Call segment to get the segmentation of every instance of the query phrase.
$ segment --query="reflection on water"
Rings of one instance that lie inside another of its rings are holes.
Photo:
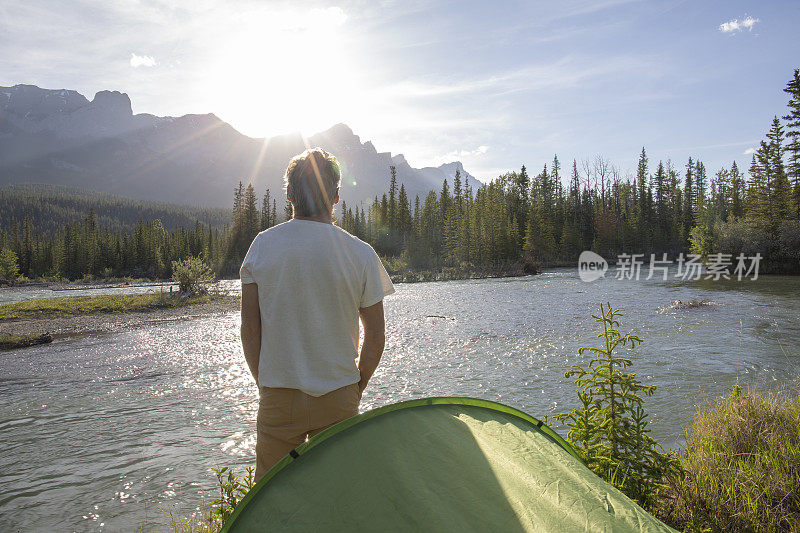
[[[221,317],[152,324],[121,333],[61,340],[47,346],[0,354],[0,485],[0,530],[110,530],[161,529],[167,520],[158,507],[187,516],[215,497],[211,466],[232,465],[242,469],[253,462],[256,391],[242,358],[238,338],[238,316],[233,313]],[[656,439],[676,447],[699,402],[727,391],[738,378],[743,385],[774,388],[797,382],[800,371],[800,278],[772,277],[740,282],[673,282],[600,280],[586,285],[573,270],[559,270],[534,277],[400,285],[386,303],[388,332],[385,357],[363,399],[362,410],[410,398],[433,395],[468,395],[509,403],[537,417],[576,406],[574,388],[562,373],[577,361],[576,348],[596,341],[595,324],[589,316],[605,300],[625,309],[621,329],[638,333],[646,342],[633,353],[634,370],[644,382],[660,386],[654,397],[647,399]],[[704,298],[718,305],[695,309],[668,309],[670,302]],[[237,282],[223,282],[223,288],[235,287]]]

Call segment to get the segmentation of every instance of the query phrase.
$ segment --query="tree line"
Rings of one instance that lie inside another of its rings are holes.
[[[197,207],[142,200],[82,189],[48,184],[17,184],[0,187],[0,230],[21,226],[26,213],[38,232],[49,235],[67,224],[73,224],[87,215],[89,209],[93,209],[100,225],[114,231],[118,229],[130,231],[141,220],[161,220],[163,226],[170,232],[178,227],[192,227],[197,219],[219,230],[230,224],[230,209],[214,207]]]
[[[652,165],[644,148],[640,153],[635,176],[623,177],[613,163],[599,156],[592,160],[572,161],[565,171],[557,156],[532,178],[526,167],[503,175],[473,191],[464,186],[457,172],[451,189],[446,179],[439,193],[431,192],[421,201],[417,196],[411,205],[402,183],[398,190],[394,168],[390,168],[389,191],[366,207],[342,205],[341,227],[370,242],[382,255],[399,258],[410,268],[470,267],[516,263],[531,265],[574,265],[581,250],[592,250],[611,260],[621,253],[676,254],[689,251],[700,254],[762,254],[764,271],[800,273],[800,75],[797,69],[784,90],[789,96],[788,112],[781,118],[775,117],[765,138],[753,155],[747,176],[736,162],[710,175],[701,159],[691,157],[679,167],[669,160]]]
[[[250,244],[257,233],[291,217],[291,207],[284,206],[279,220],[275,201],[267,190],[260,209],[256,205],[256,194],[251,184],[246,187],[240,182],[234,193],[233,211],[225,210],[228,222],[219,227],[219,218],[215,209],[204,210],[194,208],[172,211],[173,206],[132,201],[121,205],[126,209],[131,205],[144,205],[147,210],[158,210],[159,217],[130,224],[123,218],[115,219],[117,224],[102,224],[94,206],[88,208],[88,213],[77,220],[61,221],[55,224],[41,222],[48,203],[38,187],[21,196],[17,191],[5,191],[5,195],[23,200],[15,205],[16,213],[22,215],[21,223],[15,217],[9,226],[0,226],[0,279],[17,277],[81,279],[87,277],[107,278],[132,276],[164,279],[172,277],[172,262],[198,256],[220,276],[234,276]],[[186,216],[186,212],[212,215],[208,223],[197,219],[188,227],[177,225],[169,231],[162,222],[164,215],[169,220]],[[72,206],[81,200],[60,195],[56,207]],[[115,214],[102,200],[96,205],[107,214]],[[120,202],[119,198],[113,197],[114,206]]]
[[[784,90],[789,96],[788,112],[781,119],[776,116],[745,174],[736,162],[710,175],[701,159],[691,157],[679,166],[668,160],[652,164],[643,147],[634,176],[624,176],[610,161],[600,156],[564,167],[557,156],[533,176],[524,165],[473,190],[457,171],[451,183],[445,179],[440,190],[411,200],[403,184],[398,184],[395,168],[389,166],[389,189],[368,203],[337,207],[336,224],[372,245],[395,271],[455,268],[463,272],[500,270],[515,265],[535,269],[540,265],[573,265],[582,250],[592,250],[612,261],[620,253],[699,253],[762,254],[766,271],[799,273],[800,269],[800,74],[797,69]],[[14,255],[19,272],[28,277],[51,276],[67,277],[136,275],[162,278],[171,276],[171,261],[198,255],[221,276],[235,275],[249,246],[258,232],[291,218],[291,204],[266,191],[260,201],[252,185],[236,187],[230,223],[221,229],[197,220],[192,228],[179,226],[167,232],[161,220],[139,221],[129,230],[103,226],[92,209],[82,221],[43,232],[29,215],[0,233],[0,250],[6,250],[5,259]]]

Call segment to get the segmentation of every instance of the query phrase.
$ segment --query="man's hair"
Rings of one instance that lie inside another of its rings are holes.
[[[284,178],[286,191],[293,206],[294,215],[306,217],[324,215],[333,213],[334,200],[340,183],[341,174],[337,158],[319,147],[307,150],[293,158],[288,165]]]

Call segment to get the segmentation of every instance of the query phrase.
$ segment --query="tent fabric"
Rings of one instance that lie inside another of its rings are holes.
[[[281,531],[427,531],[436,532],[495,531],[510,532],[533,531],[673,531],[639,507],[633,501],[590,471],[567,443],[541,421],[513,408],[485,400],[466,398],[425,398],[382,407],[345,420],[312,438],[276,464],[243,499],[223,528],[224,532]]]

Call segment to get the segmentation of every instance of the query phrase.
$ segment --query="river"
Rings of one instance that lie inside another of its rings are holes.
[[[597,326],[589,315],[598,312],[601,301],[625,309],[621,330],[636,333],[646,341],[631,354],[638,377],[659,389],[646,403],[655,439],[675,449],[699,404],[727,392],[735,383],[765,389],[796,388],[800,374],[800,278],[772,276],[738,281],[654,281],[617,280],[610,276],[585,284],[574,269],[559,269],[531,277],[396,285],[397,292],[386,299],[387,341],[385,356],[362,401],[363,410],[410,398],[438,395],[476,396],[508,404],[540,417],[576,407],[575,387],[563,374],[570,365],[588,361],[576,355],[578,347],[596,343]],[[257,392],[245,367],[238,338],[239,317],[235,311],[219,318],[148,324],[119,333],[59,339],[52,344],[0,354],[0,531],[79,531],[162,530],[168,521],[162,510],[185,516],[200,512],[215,495],[211,466],[230,465],[241,471],[253,462]],[[713,304],[694,309],[669,309],[674,300],[706,299]],[[223,282],[223,288],[236,287],[235,282]]]

